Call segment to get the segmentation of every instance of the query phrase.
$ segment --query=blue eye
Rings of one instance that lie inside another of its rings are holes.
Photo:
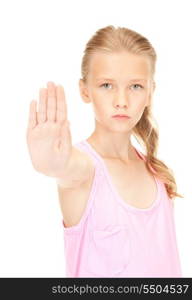
[[[106,85],[111,85],[109,83],[105,83],[100,86],[102,87]]]
[[[139,86],[142,90],[143,86],[139,84],[138,84],[133,84],[133,86]]]
[[[139,89],[143,89],[143,86],[139,84],[134,84],[131,86],[136,86],[141,88]],[[103,87],[105,86],[106,88],[106,85],[112,85],[109,83],[105,83],[100,86]],[[138,90],[138,89],[139,88],[135,89]]]

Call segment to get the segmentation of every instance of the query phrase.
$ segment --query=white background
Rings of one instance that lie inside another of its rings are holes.
[[[74,143],[88,137],[94,129],[94,120],[91,105],[83,102],[80,97],[78,83],[80,76],[80,66],[84,48],[86,43],[96,30],[107,25],[124,26],[137,31],[147,37],[155,48],[158,58],[156,68],[156,88],[153,99],[154,103],[154,114],[160,129],[160,139],[158,157],[166,163],[174,171],[179,193],[184,194],[184,199],[176,197],[175,210],[175,218],[178,242],[183,272],[183,276],[192,278],[192,198],[191,169],[192,165],[191,152],[192,93],[191,74],[192,61],[191,57],[192,49],[191,34],[192,22],[190,5],[192,1],[146,1],[100,0],[94,1],[62,0],[15,1],[5,0],[0,3],[0,113],[0,155],[1,178],[0,193],[0,277],[65,277],[64,239],[63,235],[62,218],[59,205],[56,183],[54,179],[39,173],[34,170],[31,163],[25,139],[28,119],[29,104],[32,99],[38,100],[39,87],[45,87],[48,80],[64,86],[68,108],[68,117],[71,123],[72,138]]]

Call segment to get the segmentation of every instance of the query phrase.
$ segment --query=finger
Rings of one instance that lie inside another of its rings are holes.
[[[36,113],[37,101],[33,100],[30,103],[29,115],[28,122],[28,130],[33,129],[37,124],[37,115]]]
[[[47,116],[46,115],[47,98],[47,89],[45,88],[41,88],[39,91],[39,109],[37,115],[38,123],[40,124],[46,121]]]
[[[65,121],[67,118],[67,105],[66,105],[64,89],[62,85],[58,85],[56,88],[57,105],[56,116],[56,121],[61,122]]]
[[[47,84],[48,93],[47,98],[47,119],[48,121],[52,121],[55,122],[56,118],[56,97],[55,86],[53,82],[49,81]]]

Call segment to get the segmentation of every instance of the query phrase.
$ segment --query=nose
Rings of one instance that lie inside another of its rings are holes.
[[[117,108],[122,108],[120,107],[125,108],[128,106],[125,104],[121,105],[117,104],[114,106]]]
[[[116,108],[122,108],[120,107],[125,108],[127,107],[127,102],[125,94],[120,93],[120,94],[115,96],[114,105]]]

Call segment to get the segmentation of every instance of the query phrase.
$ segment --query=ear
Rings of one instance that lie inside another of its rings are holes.
[[[148,96],[148,100],[146,106],[150,106],[151,104],[153,94],[156,87],[156,84],[154,80],[152,80],[150,88],[150,91]]]
[[[91,101],[89,98],[88,89],[86,83],[81,79],[79,79],[79,87],[80,93],[82,100],[86,103],[90,103]]]

